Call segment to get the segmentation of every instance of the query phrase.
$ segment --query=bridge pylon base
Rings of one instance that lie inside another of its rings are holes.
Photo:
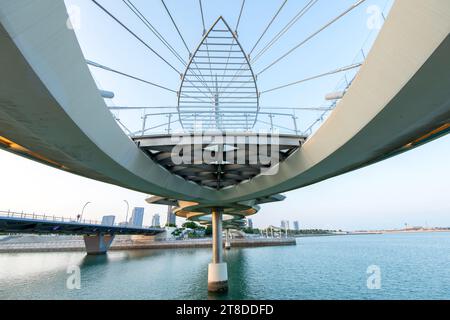
[[[93,236],[89,235],[85,235],[84,238],[85,245],[87,254],[90,255],[101,255],[106,254],[112,243],[114,239],[114,235],[105,235],[99,234],[101,235],[95,235]]]
[[[224,292],[228,291],[228,278],[227,263],[210,263],[208,270],[208,292]]]
[[[211,264],[209,264],[208,271],[208,292],[226,292],[228,289],[228,277],[227,264],[223,260],[223,256],[222,223],[223,215],[220,209],[216,208],[212,210],[212,218],[213,240],[213,260]]]

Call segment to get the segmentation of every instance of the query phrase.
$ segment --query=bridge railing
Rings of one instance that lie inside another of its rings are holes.
[[[41,214],[37,214],[35,213],[31,214],[22,212],[4,211],[0,211],[0,217],[12,218],[19,219],[24,219],[40,221],[44,221],[60,223],[77,223],[83,225],[89,225],[108,226],[112,227],[133,228],[137,228],[148,229],[151,227],[144,226],[140,227],[136,227],[129,225],[123,225],[119,224],[109,225],[103,224],[97,220],[88,220],[86,219],[80,220],[76,218],[70,218],[60,216]]]
[[[2,217],[15,218],[23,219],[38,220],[46,221],[63,222],[67,223],[67,222],[87,224],[101,224],[97,221],[91,220],[85,220],[80,221],[75,218],[70,218],[52,215],[42,214],[38,214],[34,213],[32,214],[21,212],[22,213],[10,211],[0,211],[0,216]]]

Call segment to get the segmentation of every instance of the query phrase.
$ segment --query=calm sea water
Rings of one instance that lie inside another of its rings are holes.
[[[0,299],[450,299],[450,233],[426,233],[420,234],[349,236],[300,238],[296,247],[278,247],[233,249],[225,254],[229,266],[230,292],[223,296],[207,295],[207,266],[211,258],[211,251],[206,249],[184,250],[112,252],[104,257],[88,257],[81,253],[70,253],[0,254]],[[67,267],[76,265],[81,269],[81,290],[67,290]],[[367,286],[367,267],[377,265],[381,271],[381,290],[370,290]]]

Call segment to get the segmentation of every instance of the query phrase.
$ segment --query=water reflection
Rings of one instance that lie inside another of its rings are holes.
[[[208,293],[208,300],[236,300],[245,299],[248,285],[252,284],[246,281],[247,277],[246,269],[247,265],[246,250],[239,248],[233,248],[224,252],[224,261],[227,261],[228,267],[229,283],[228,281],[229,288],[228,292],[224,293]]]
[[[109,262],[109,258],[108,255],[85,255],[80,264],[79,263],[80,268],[84,268],[83,269],[95,266],[107,264]]]
[[[222,300],[235,299],[450,299],[448,288],[450,284],[448,249],[450,245],[450,234],[387,235],[311,238],[299,240],[301,244],[295,247],[233,248],[223,254],[228,265],[229,281],[229,292],[225,294],[207,294],[208,265],[212,258],[210,249],[142,250],[120,252],[113,251],[104,256],[91,256],[81,253],[0,254],[0,299],[173,299],[177,300],[206,299]],[[367,267],[374,264],[382,268],[382,291],[367,290]],[[81,266],[81,290],[68,290],[66,284],[68,276],[67,268],[74,265]]]

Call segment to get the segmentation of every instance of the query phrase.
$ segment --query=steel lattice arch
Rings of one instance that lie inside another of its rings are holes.
[[[178,109],[181,125],[188,130],[198,129],[211,130],[243,130],[247,131],[253,128],[257,120],[259,109],[259,94],[255,75],[247,56],[237,37],[223,17],[219,17],[205,35],[192,56],[183,77],[178,95]]]

